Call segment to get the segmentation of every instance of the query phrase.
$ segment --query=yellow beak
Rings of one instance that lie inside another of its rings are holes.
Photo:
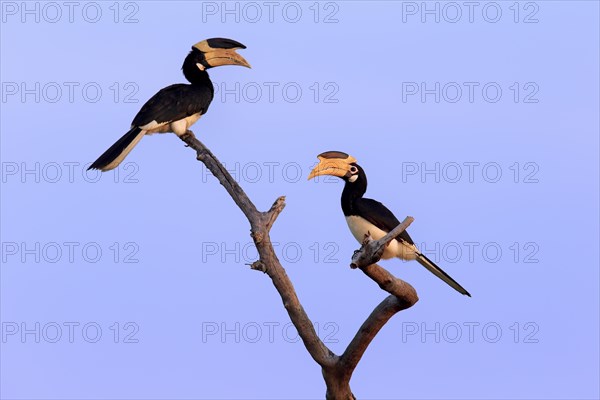
[[[355,158],[349,155],[345,158],[329,158],[320,154],[318,157],[319,161],[317,165],[311,172],[308,177],[308,180],[318,176],[327,175],[336,176],[341,178],[350,172],[351,164],[356,162]]]
[[[208,64],[212,67],[227,65],[238,65],[251,68],[250,64],[240,55],[236,53],[236,49],[245,49],[244,45],[238,42],[228,39],[208,39],[196,43],[193,47],[199,50],[203,53]],[[216,47],[211,47],[215,45],[215,43],[210,41],[216,41],[214,40],[228,42],[229,46],[223,46],[228,48]]]
[[[236,53],[235,49],[213,49],[204,53],[205,58],[208,64],[212,67],[220,66],[225,65],[237,65],[246,67],[251,68],[250,64],[240,55]]]

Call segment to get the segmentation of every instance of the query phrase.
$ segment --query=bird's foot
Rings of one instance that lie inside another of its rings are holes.
[[[180,136],[181,140],[185,141],[183,142],[187,142],[191,139],[195,139],[195,136],[192,130],[187,130],[184,134]],[[189,147],[189,144],[186,144],[185,147]]]

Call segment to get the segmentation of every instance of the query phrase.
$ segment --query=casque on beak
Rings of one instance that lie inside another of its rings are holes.
[[[214,67],[226,65],[237,65],[251,68],[250,64],[240,55],[235,51],[238,49],[244,49],[247,47],[236,41],[229,39],[224,39],[216,38],[214,39],[209,39],[196,43],[193,47],[201,51],[204,55],[206,62],[210,67]]]
[[[225,65],[237,65],[246,67],[251,68],[250,64],[240,55],[235,52],[235,50],[229,49],[217,49],[210,52],[205,53],[205,57],[208,64],[213,67]]]
[[[311,172],[308,177],[308,180],[318,176],[327,175],[336,176],[342,178],[350,174],[351,164],[357,161],[354,157],[342,152],[330,151],[321,154],[318,156],[319,162],[315,168]]]

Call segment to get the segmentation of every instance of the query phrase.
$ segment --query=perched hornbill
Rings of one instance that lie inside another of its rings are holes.
[[[182,68],[185,77],[191,84],[176,84],[163,88],[146,102],[132,121],[131,129],[98,158],[88,169],[96,169],[107,171],[117,167],[141,139],[146,134],[173,132],[179,136],[185,134],[191,125],[195,123],[207,110],[214,96],[214,88],[206,70],[212,67],[227,65],[238,65],[250,68],[249,64],[243,57],[236,53],[235,49],[245,49],[244,45],[234,40],[222,38],[213,38],[196,43],[185,59]]]
[[[381,238],[401,223],[382,203],[363,197],[367,188],[367,180],[365,172],[357,163],[355,158],[345,153],[336,151],[330,151],[318,155],[319,163],[311,172],[308,179],[323,175],[330,175],[338,177],[344,180],[345,184],[342,194],[341,201],[342,209],[349,227],[353,235],[359,243],[363,242],[365,235],[370,234],[373,239],[377,240]],[[383,259],[398,258],[405,260],[416,260],[431,272],[463,295],[471,296],[465,289],[428,258],[420,252],[407,232],[403,231],[387,245],[382,256]]]

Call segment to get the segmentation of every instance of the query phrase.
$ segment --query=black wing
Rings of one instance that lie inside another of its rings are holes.
[[[158,124],[180,120],[191,115],[198,113],[204,114],[207,110],[213,98],[213,91],[208,87],[184,84],[176,84],[163,88],[146,102],[132,121],[132,126],[143,126],[155,120]]]
[[[354,206],[359,216],[360,216],[379,228],[386,232],[389,232],[399,225],[400,223],[391,211],[380,202],[366,198],[361,198],[355,202]],[[405,229],[395,238],[398,240],[403,240],[411,244],[415,244]]]

